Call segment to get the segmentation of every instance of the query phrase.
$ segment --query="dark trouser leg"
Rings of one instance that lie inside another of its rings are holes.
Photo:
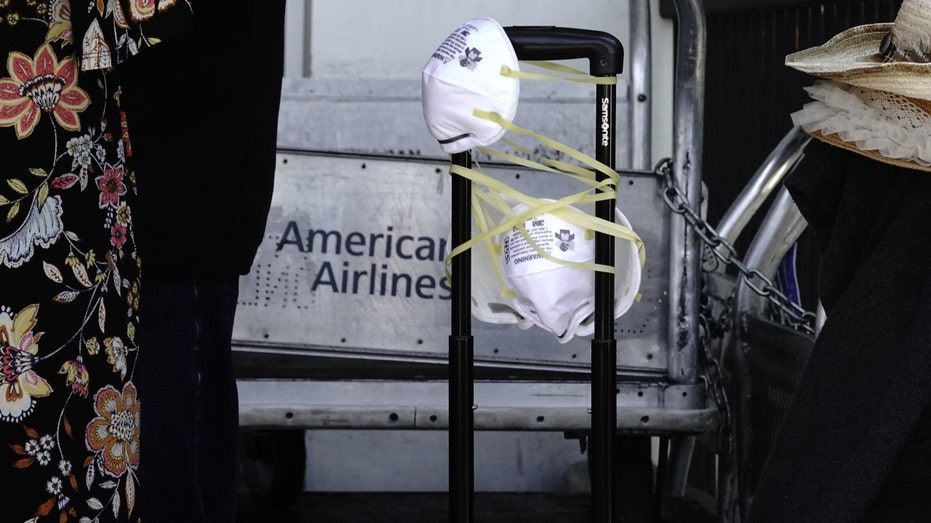
[[[141,422],[140,489],[143,521],[172,521],[182,523],[204,523],[198,482],[195,440],[196,413],[194,400],[196,393],[194,347],[197,335],[194,319],[194,285],[153,279],[144,280],[140,304],[140,325],[138,337],[141,352],[136,371],[141,407]]]
[[[190,523],[226,523],[235,521],[238,419],[238,400],[231,359],[230,339],[238,292],[238,278],[228,280],[192,283],[151,279],[145,280],[141,304],[139,339],[142,353],[137,371],[142,409],[140,481],[144,494],[143,521]]]
[[[197,295],[195,302],[195,316],[199,333],[198,342],[195,348],[195,363],[199,381],[197,403],[197,435],[198,475],[204,511],[208,522],[231,523],[235,520],[238,455],[238,397],[231,356],[231,338],[238,293],[238,277],[227,280],[196,285]]]

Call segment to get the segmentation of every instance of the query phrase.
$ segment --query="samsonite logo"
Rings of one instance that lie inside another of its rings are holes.
[[[601,99],[601,145],[607,147],[610,142],[610,127],[609,110],[610,102],[609,98],[606,97]]]

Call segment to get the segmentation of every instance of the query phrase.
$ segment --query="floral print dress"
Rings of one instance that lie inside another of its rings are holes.
[[[131,155],[126,116],[120,109],[116,64],[158,40],[145,32],[141,22],[173,7],[191,10],[183,1],[132,0],[123,4],[115,0],[0,0],[0,359],[0,521],[7,523],[137,521],[143,488],[138,482],[140,401],[133,380],[140,352],[134,336],[139,323],[140,269],[132,226],[134,179],[126,161]],[[90,19],[80,33],[72,22],[72,10]]]

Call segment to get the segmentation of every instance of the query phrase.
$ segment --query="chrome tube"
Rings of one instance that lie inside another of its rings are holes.
[[[784,256],[805,230],[808,225],[786,188],[782,188],[778,194],[749,247],[743,263],[749,268],[757,269],[768,278],[772,278]],[[765,299],[748,288],[741,278],[738,282],[736,311],[745,311],[760,308],[760,303]]]
[[[652,67],[651,17],[649,1],[632,1],[629,6],[629,29],[630,33],[629,52],[630,87],[629,95],[630,111],[629,126],[630,156],[630,167],[635,170],[649,170],[653,169],[651,132],[652,126]]]
[[[693,209],[699,209],[701,190],[701,179],[706,49],[706,27],[704,13],[700,0],[675,0],[677,20],[674,108],[674,158],[673,175],[676,183],[688,200]],[[671,217],[670,232],[670,263],[669,304],[670,309],[668,329],[669,347],[669,377],[673,383],[694,384],[697,376],[698,302],[701,257],[699,240],[681,215],[675,214]]]
[[[762,164],[722,218],[716,229],[720,236],[732,244],[736,241],[749,221],[764,203],[774,189],[778,188],[784,178],[802,157],[804,148],[812,138],[798,127],[793,127],[781,140]]]

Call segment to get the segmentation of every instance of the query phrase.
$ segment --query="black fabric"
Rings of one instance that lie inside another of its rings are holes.
[[[931,418],[928,414],[931,383],[931,280],[928,269],[931,258],[931,174],[888,165],[814,140],[806,149],[804,160],[785,183],[817,236],[823,256],[819,290],[827,316],[792,405],[780,429],[756,489],[749,520],[759,522],[927,521],[931,504]]]
[[[140,512],[142,522],[188,523],[233,523],[236,518],[238,435],[239,414],[237,388],[232,367],[231,336],[238,294],[238,277],[208,282],[175,282],[146,277],[139,313],[145,320],[137,335],[141,347],[148,349],[139,359],[138,388],[146,393],[141,415],[141,454],[143,462],[139,479],[148,500]]]
[[[223,278],[248,272],[264,232],[273,187],[278,113],[283,65],[283,1],[197,0],[194,6],[194,31],[150,48],[122,66],[123,102],[131,119],[132,161],[141,198],[135,216],[145,275],[177,279]]]

